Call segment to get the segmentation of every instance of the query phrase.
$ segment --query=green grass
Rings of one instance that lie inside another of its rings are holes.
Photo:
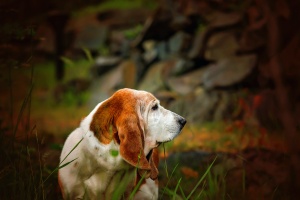
[[[193,185],[189,184],[190,180],[186,178],[183,174],[180,173],[180,167],[178,167],[180,163],[177,163],[171,172],[169,176],[167,163],[164,167],[167,175],[166,184],[160,189],[160,193],[159,200],[166,199],[182,199],[186,200],[195,199],[199,200],[206,199],[225,199],[226,189],[226,184],[224,178],[226,173],[222,173],[217,175],[212,172],[212,168],[218,157],[215,158],[204,170],[202,174],[198,179],[193,181]]]
[[[97,5],[89,6],[79,11],[74,12],[73,15],[74,17],[78,17],[93,13],[103,12],[103,11],[115,9],[120,10],[124,10],[142,8],[147,8],[152,10],[156,8],[157,7],[157,3],[153,1],[145,0],[109,0],[107,1],[106,1]]]

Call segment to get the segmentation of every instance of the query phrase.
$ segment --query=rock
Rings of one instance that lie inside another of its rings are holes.
[[[233,12],[227,13],[215,10],[215,11],[208,13],[210,14],[203,15],[203,16],[207,21],[210,27],[214,27],[227,26],[234,24],[236,24],[242,20],[242,13],[237,12]]]
[[[158,52],[156,47],[154,46],[156,46],[156,42],[152,40],[146,40],[148,41],[144,41],[143,46],[143,47],[145,51],[143,55],[143,59],[146,64],[149,64],[154,62],[158,56]]]
[[[169,49],[171,54],[177,55],[183,52],[187,51],[188,48],[190,44],[191,38],[192,37],[188,34],[183,32],[184,31],[180,31],[176,33],[169,39],[168,44]]]
[[[228,45],[228,38],[222,38],[229,34],[225,31],[231,31],[231,36],[233,36],[236,31],[235,29],[238,24],[242,19],[242,15],[239,13],[226,13],[218,11],[213,11],[209,12],[204,12],[203,16],[206,20],[207,25],[200,29],[196,35],[191,49],[188,54],[188,58],[204,57],[204,53],[208,50],[209,52],[209,47],[213,46],[217,50],[218,44],[212,44],[216,39],[220,43],[225,42],[226,44],[224,45],[225,51],[221,51],[226,53],[226,49]],[[234,39],[232,42],[232,37],[230,42],[231,42],[230,47],[231,45],[238,42]],[[208,59],[212,59],[206,55],[205,58]],[[221,39],[218,40],[219,36]],[[237,50],[237,48],[234,49]]]
[[[171,1],[162,3],[167,4],[159,7],[155,10],[151,16],[149,16],[145,22],[143,29],[139,36],[133,42],[133,46],[140,47],[142,43],[146,40],[151,40],[162,41],[167,40],[176,32],[182,30],[182,31],[186,29],[191,30],[195,29],[196,25],[188,18],[184,15],[177,11],[177,5]]]
[[[110,54],[115,55],[117,55],[123,57],[128,57],[130,53],[129,54],[130,48],[130,44],[129,40],[125,37],[125,35],[123,31],[116,30],[112,30],[108,38],[109,42],[109,50]]]
[[[202,77],[203,79],[204,87],[207,89],[211,89],[219,87],[227,87],[240,82],[241,81],[251,73],[255,66],[256,62],[256,55],[247,55],[243,56],[233,56],[222,59],[221,59],[214,64],[212,64],[207,68]]]
[[[94,64],[91,68],[91,72],[94,77],[100,76],[109,71],[115,68],[120,63],[122,59],[121,57],[113,56],[108,57],[100,56],[102,57],[97,57]]]
[[[204,31],[200,31],[194,36],[191,48],[188,52],[188,58],[192,59],[198,57],[202,48],[203,48],[203,39],[205,35],[206,32]]]
[[[201,68],[180,76],[176,77],[171,77],[168,79],[166,81],[171,90],[176,92],[181,95],[186,95],[192,92],[196,89],[196,87],[202,84],[202,76],[206,69],[205,68]]]
[[[170,66],[170,75],[174,76],[178,76],[183,74],[185,73],[194,67],[194,63],[191,61],[187,59],[179,58],[175,58],[177,59],[172,59],[174,64],[171,68]]]
[[[167,42],[163,41],[159,42],[158,41],[157,47],[158,57],[160,60],[164,60],[168,58],[169,56],[167,48]]]
[[[205,54],[204,55],[206,59],[218,61],[221,59],[225,59],[229,56],[234,56],[239,47],[238,41],[237,41],[233,31],[226,31],[228,32],[223,32],[212,35],[209,39],[205,50]]]
[[[139,87],[140,89],[149,90],[153,92],[158,90],[158,88],[163,88],[166,84],[171,90],[183,95],[184,95],[190,92],[198,85],[202,83],[201,76],[202,78],[203,69],[196,70],[192,72],[182,75],[180,75],[185,69],[191,67],[189,66],[193,64],[190,61],[182,59],[169,59],[171,60],[162,61],[150,67],[146,74],[145,78],[144,78]]]
[[[201,124],[207,122],[224,120],[224,119],[228,120],[232,117],[232,113],[234,108],[234,102],[235,104],[234,98],[236,94],[235,92],[228,93],[227,91],[207,91],[200,87],[197,87],[194,92],[184,96],[171,103],[168,107],[171,110],[177,113],[186,117],[187,121],[192,124]]]
[[[160,90],[154,93],[154,94],[156,98],[160,100],[160,104],[165,107],[166,107],[173,101],[178,99],[178,94],[176,92],[164,90]]]
[[[172,12],[170,8],[159,8],[155,10],[155,11],[152,15],[148,17],[144,24],[143,30],[141,32],[137,38],[133,41],[132,45],[139,48],[144,41],[149,40],[153,40],[160,41],[168,39],[174,32],[175,31],[171,28],[170,21],[172,21]]]
[[[160,88],[164,88],[166,84],[167,85],[169,86],[168,82],[170,78],[176,76],[177,73],[181,73],[181,72],[184,68],[184,66],[187,66],[189,62],[185,60],[181,59],[168,59],[170,60],[166,60],[162,61],[150,66],[144,78],[141,82],[139,86],[140,89],[143,89],[152,92],[156,91]]]
[[[199,91],[199,92],[187,95],[171,103],[168,108],[176,113],[177,113],[186,117],[187,121],[192,124],[195,123],[200,124],[207,121],[213,120],[213,115],[212,111],[214,111],[216,104],[217,106],[218,99],[216,94],[214,93],[207,93],[202,89],[197,91]],[[197,112],[195,112],[195,108],[197,108]]]
[[[102,24],[109,27],[110,29],[119,30],[129,28],[137,25],[143,23],[150,14],[151,11],[149,9],[145,9],[138,7],[140,8],[122,9],[107,9],[98,13],[96,19]]]
[[[128,88],[134,88],[136,86],[137,78],[137,66],[135,62],[131,60],[125,60],[120,64],[120,68],[123,68],[123,87]]]
[[[90,91],[91,91],[91,96],[88,104],[90,108],[94,108],[98,103],[110,97],[114,91],[118,88],[121,84],[122,86],[124,74],[123,76],[124,65],[118,65],[115,69],[107,72],[108,73],[103,74],[97,78],[94,79],[92,83]]]
[[[145,76],[138,86],[138,89],[141,90],[145,90],[149,92],[154,93],[160,89],[164,88],[164,83],[163,81],[162,70],[170,63],[165,61],[163,62],[159,62],[151,66],[150,67]]]

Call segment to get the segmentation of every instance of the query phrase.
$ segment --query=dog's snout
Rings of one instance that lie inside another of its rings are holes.
[[[186,124],[186,120],[184,118],[180,117],[178,120],[178,122],[181,126],[182,127]]]

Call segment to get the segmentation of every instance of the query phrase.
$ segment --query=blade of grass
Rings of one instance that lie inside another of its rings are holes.
[[[173,193],[173,200],[175,200],[178,195],[177,196],[177,191],[179,186],[182,179],[183,178],[180,178],[177,183],[177,184]]]
[[[40,181],[40,185],[42,192],[42,194],[43,198],[41,199],[45,199],[44,185],[43,180],[43,174],[42,163],[40,150],[38,137],[37,132],[36,128],[35,130],[34,128],[35,132],[35,133],[37,144],[38,155],[39,163],[40,178],[39,183]]]
[[[166,194],[170,196],[173,196],[174,194],[174,193],[171,189],[167,188],[166,189]]]
[[[119,180],[120,180],[120,183],[113,193],[112,198],[110,199],[115,200],[119,200],[124,194],[128,186],[132,180],[134,180],[135,173],[131,173],[127,171],[126,170],[123,174],[119,174],[117,175]],[[122,180],[121,178],[122,176]]]
[[[83,136],[72,149],[59,164],[59,166],[54,169],[47,177],[43,182],[43,184],[48,180],[53,173],[57,171],[61,168],[65,167],[66,166],[72,162],[78,158],[76,158],[62,165],[60,164],[63,163],[66,159],[77,147],[82,141],[84,138]]]
[[[65,157],[59,164],[59,165],[64,162],[67,157],[73,152],[82,141],[84,138],[83,136],[79,141],[78,143],[77,141],[77,143],[72,149]]]
[[[166,188],[167,188],[168,185],[175,171],[179,164],[180,163],[177,163],[172,172],[171,175],[168,179],[166,186],[165,186],[160,198],[161,200],[162,198],[164,193]]]
[[[13,139],[15,139],[16,133],[20,122],[24,111],[32,92],[33,87],[33,83],[30,87],[28,92],[23,102],[20,110],[18,116],[16,124],[14,128],[13,135]],[[14,140],[13,141],[14,143]]]
[[[135,187],[131,193],[129,197],[130,200],[134,199],[133,198],[140,186],[145,177],[145,174],[147,173],[144,173],[138,183]]]
[[[198,187],[200,184],[204,179],[209,172],[210,170],[217,158],[217,155],[211,164],[210,164],[208,168],[204,174],[193,189],[186,199],[190,199],[190,198],[195,191]]]
[[[166,173],[168,179],[169,177],[168,170],[167,169],[166,156],[164,155],[166,155],[165,151],[165,147],[163,142],[164,156],[165,159],[164,166]]]
[[[182,196],[185,200],[187,199],[181,186],[179,186],[180,191]]]
[[[43,184],[48,180],[53,173],[64,167],[68,165],[77,159],[79,158],[76,158],[72,160],[62,165],[61,165],[53,170],[47,177],[43,182]]]
[[[203,188],[199,193],[195,199],[197,200],[198,198],[199,200],[202,194],[203,192],[204,194],[204,190]],[[206,187],[206,181],[204,181],[203,186],[204,189]]]

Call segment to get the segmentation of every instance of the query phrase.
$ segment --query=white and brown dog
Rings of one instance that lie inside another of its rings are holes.
[[[133,199],[158,199],[158,153],[157,148],[159,144],[170,141],[180,133],[186,122],[184,118],[160,106],[159,101],[151,94],[147,92],[130,89],[121,89],[115,93],[108,99],[98,104],[87,117],[82,120],[80,127],[76,129],[70,134],[65,143],[61,155],[61,167],[58,172],[59,182],[64,199],[99,199],[108,200],[114,198],[117,190],[120,190],[122,183],[126,184],[123,194],[116,198],[128,198],[141,177],[146,178],[144,179]]]

